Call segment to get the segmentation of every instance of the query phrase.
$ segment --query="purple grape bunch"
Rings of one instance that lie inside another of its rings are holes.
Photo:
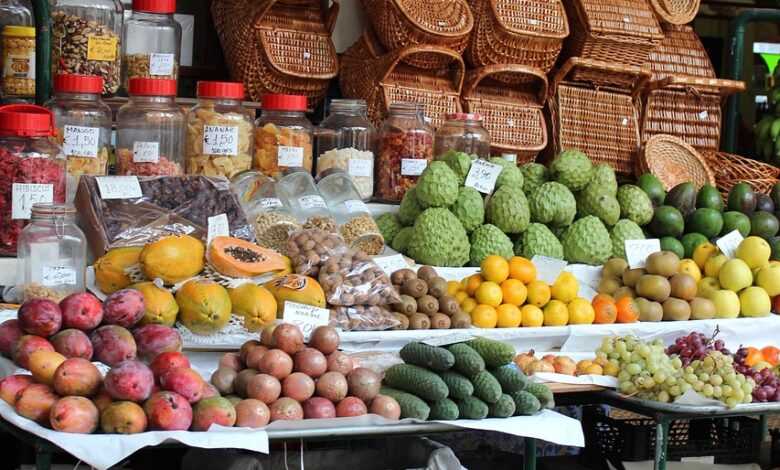
[[[752,378],[756,385],[753,390],[752,395],[755,402],[776,402],[780,401],[780,378],[775,374],[771,368],[765,368],[761,370],[754,369],[746,364],[745,361],[748,355],[748,348],[740,348],[734,356],[735,370],[749,378]]]
[[[729,350],[725,348],[725,344],[723,340],[714,338],[720,333],[717,327],[713,335],[709,338],[701,332],[692,332],[688,335],[677,338],[673,344],[667,348],[667,354],[671,355],[675,355],[679,357],[684,367],[690,365],[691,361],[703,359],[710,351],[718,351],[725,355],[730,355]]]

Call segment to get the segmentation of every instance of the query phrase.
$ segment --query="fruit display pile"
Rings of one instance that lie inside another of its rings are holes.
[[[570,356],[548,354],[540,358],[536,357],[534,350],[530,350],[527,352],[518,354],[514,360],[516,366],[526,374],[531,375],[539,372],[548,373],[554,373],[573,376],[588,375],[600,375],[616,377],[619,372],[619,368],[616,362],[611,362],[604,356],[595,357],[592,359],[584,359],[575,362]]]

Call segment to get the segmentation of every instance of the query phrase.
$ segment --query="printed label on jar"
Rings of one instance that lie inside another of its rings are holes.
[[[302,147],[283,146],[277,146],[277,165],[283,167],[299,167],[303,166],[304,150]]]
[[[369,210],[366,204],[361,200],[347,200],[343,203],[348,213],[368,213]]]
[[[277,207],[282,207],[282,203],[280,199],[276,198],[264,198],[260,200],[260,204],[261,208],[265,209],[269,209]]]
[[[153,76],[169,76],[173,75],[175,58],[174,54],[166,53],[151,53],[149,60],[149,73]]]
[[[4,64],[3,77],[8,78],[35,79],[35,52],[32,51],[28,54],[21,55],[13,54],[6,55]]]
[[[13,183],[12,186],[12,219],[19,220],[23,220],[30,219],[32,207],[35,203],[53,203],[53,184],[47,184]]]
[[[303,196],[298,199],[300,205],[302,209],[315,209],[319,208],[326,209],[327,205],[322,197],[318,195],[306,195],[308,196]]]
[[[223,155],[234,156],[238,154],[238,127],[233,126],[205,125],[203,137],[203,153],[209,155]]]
[[[425,159],[410,159],[404,158],[401,162],[401,174],[404,176],[420,176],[427,166],[429,162]]]
[[[88,36],[87,55],[87,59],[93,61],[115,61],[117,53],[117,45],[118,41],[117,37],[95,36]]]
[[[351,159],[348,163],[348,173],[350,176],[361,177],[371,177],[373,173],[373,161],[365,159]]]
[[[77,272],[72,266],[50,265],[42,265],[41,285],[48,287],[52,287],[66,285],[75,285],[77,282]]]
[[[134,142],[133,147],[133,163],[159,163],[159,142]]]
[[[139,198],[143,196],[139,181],[137,176],[104,176],[102,177],[97,177],[96,180],[102,199],[120,199]]]
[[[97,158],[100,136],[100,128],[66,125],[65,124],[63,134],[63,153],[67,156],[86,157],[93,158]]]

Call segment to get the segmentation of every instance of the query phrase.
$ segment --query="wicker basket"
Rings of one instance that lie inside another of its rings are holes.
[[[692,27],[688,26],[679,26],[666,23],[662,23],[662,27],[665,37],[663,41],[650,53],[649,58],[653,81],[675,75],[690,76],[704,78],[717,78],[708,54]]]
[[[737,155],[721,152],[705,153],[705,157],[713,171],[717,187],[725,197],[733,186],[739,182],[748,182],[755,191],[766,194],[771,190],[774,185],[780,181],[780,169],[772,165]]]
[[[538,68],[547,74],[554,65],[562,48],[563,40],[569,35],[569,28],[565,10],[561,0],[469,0],[476,19],[465,57],[472,66],[479,67],[497,64],[517,64]],[[502,75],[498,74],[490,77],[508,84],[523,77],[513,74]]]
[[[362,0],[364,10],[380,41],[387,50],[393,51],[404,47],[418,45],[434,45],[448,48],[461,53],[466,49],[469,35],[474,25],[474,18],[466,0]],[[448,65],[450,61],[445,57],[435,53],[430,54],[420,53],[405,58],[405,62],[416,67],[427,69],[439,69]]]
[[[698,189],[705,184],[715,185],[715,176],[705,158],[692,147],[680,139],[670,135],[656,135],[645,143],[637,165],[637,176],[649,172],[656,176],[668,190],[681,183],[691,181]]]
[[[338,12],[338,4],[334,3],[329,11],[321,11],[320,2],[315,0],[290,2],[278,2],[274,0],[214,0],[211,7],[213,18],[233,80],[243,82],[251,99],[258,101],[264,93],[298,94],[309,97],[309,105],[313,106],[324,97],[329,83],[338,73],[338,62],[331,34]]]
[[[464,82],[462,97],[464,111],[471,113],[480,113],[484,118],[483,124],[490,134],[493,154],[511,153],[516,155],[518,164],[533,161],[548,143],[547,128],[543,111],[548,85],[545,73],[539,69],[518,65],[491,65],[469,71]],[[495,76],[510,76],[519,75],[518,79],[513,81],[524,85],[509,86],[496,80]]]
[[[570,58],[554,76],[551,89],[552,93],[548,101],[553,141],[552,151],[557,153],[564,149],[576,148],[586,153],[594,162],[610,164],[621,175],[632,175],[640,145],[639,128],[640,90],[650,75],[637,67],[578,58]],[[622,76],[624,81],[633,78],[633,85],[628,89],[600,87],[570,80],[578,69],[587,69],[596,74],[612,74]]]
[[[651,5],[656,14],[662,21],[676,25],[683,25],[691,22],[696,16],[698,12],[700,4],[700,0],[650,0]]]

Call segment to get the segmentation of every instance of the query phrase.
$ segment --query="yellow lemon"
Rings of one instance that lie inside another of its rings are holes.
[[[520,306],[525,303],[527,296],[527,288],[520,280],[514,279],[507,279],[501,283],[501,287],[503,295],[503,302]]]
[[[471,313],[472,324],[477,327],[482,328],[495,328],[497,321],[497,313],[495,308],[489,305],[480,304],[475,307]]]
[[[768,265],[771,252],[771,248],[767,241],[757,236],[749,236],[740,243],[735,253],[736,257],[744,261],[752,269],[758,268]]]
[[[475,299],[480,304],[484,304],[496,307],[502,303],[503,298],[502,289],[497,283],[490,281],[485,281],[480,284],[475,293]]]
[[[700,269],[704,269],[705,263],[710,257],[718,252],[718,248],[713,244],[709,242],[705,242],[707,243],[702,243],[695,248],[693,254],[693,259]]]
[[[462,285],[460,282],[456,281],[448,281],[447,284],[447,294],[451,296],[453,296],[463,289]]]
[[[575,276],[570,272],[564,270],[558,277],[551,288],[551,297],[556,300],[559,300],[565,303],[571,302],[577,295],[579,287]]]
[[[462,303],[465,299],[469,298],[469,295],[464,291],[458,291],[454,296],[455,299],[460,303]]]
[[[520,280],[525,284],[527,284],[535,280],[537,273],[535,265],[528,259],[520,256],[515,256],[509,259],[509,278]]]
[[[540,327],[543,325],[544,317],[543,311],[538,307],[534,305],[526,304],[521,309],[521,313],[522,317],[521,324],[524,327]]]
[[[509,263],[503,257],[496,255],[490,255],[483,259],[480,265],[481,273],[484,280],[500,283],[507,279],[509,275]]]
[[[477,303],[475,299],[469,297],[465,299],[462,303],[460,303],[461,310],[465,313],[471,313],[477,305]]]
[[[528,294],[527,295],[527,302],[540,308],[545,306],[550,300],[551,294],[550,287],[542,281],[533,281],[527,285]]]
[[[569,313],[566,304],[558,300],[550,300],[544,308],[544,326],[565,326],[569,320]]]
[[[568,304],[569,324],[592,324],[595,319],[595,311],[591,303],[584,299],[579,297],[574,299]]]
[[[501,305],[496,309],[497,317],[497,326],[500,328],[514,328],[520,326],[522,319],[522,314],[520,308],[512,304],[505,303]]]
[[[679,265],[679,273],[689,274],[697,283],[702,279],[702,274],[700,269],[696,263],[691,259],[682,259]]]
[[[482,277],[478,274],[474,274],[465,279],[465,289],[466,293],[470,296],[474,296],[477,289],[483,281]]]

